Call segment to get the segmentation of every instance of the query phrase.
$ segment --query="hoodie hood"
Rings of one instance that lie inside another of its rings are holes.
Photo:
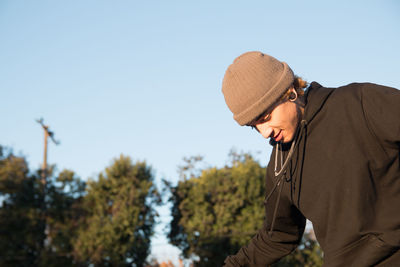
[[[319,112],[323,107],[326,101],[334,90],[334,88],[326,88],[316,82],[312,82],[308,88],[305,94],[305,107],[303,119],[304,120],[309,124],[311,123],[314,118]]]

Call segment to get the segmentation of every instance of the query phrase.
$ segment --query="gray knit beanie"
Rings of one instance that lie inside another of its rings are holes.
[[[257,51],[245,53],[236,58],[232,64],[227,69],[223,80],[222,89],[226,103],[233,114],[234,119],[242,126],[251,122],[264,112],[282,96],[294,82],[294,75],[291,69],[285,62],[281,62],[275,58],[260,52]]]

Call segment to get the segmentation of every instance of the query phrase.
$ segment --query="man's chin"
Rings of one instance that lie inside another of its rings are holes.
[[[289,138],[284,136],[280,141],[282,142],[280,143],[289,143],[293,141],[294,137],[295,136],[290,136]]]

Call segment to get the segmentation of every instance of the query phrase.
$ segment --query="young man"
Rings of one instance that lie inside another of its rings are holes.
[[[238,124],[253,127],[274,146],[267,169],[265,206],[266,216],[264,226],[247,246],[242,247],[236,255],[230,256],[225,260],[225,266],[265,266],[277,261],[295,249],[301,239],[307,218],[313,223],[315,234],[324,252],[324,266],[400,266],[400,90],[370,83],[355,83],[337,88],[326,88],[313,81],[304,94],[307,85],[302,79],[295,76],[287,64],[260,52],[248,52],[235,59],[225,73],[222,89],[227,104]]]

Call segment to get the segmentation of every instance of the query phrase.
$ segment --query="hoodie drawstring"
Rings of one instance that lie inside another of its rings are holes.
[[[275,164],[274,173],[275,177],[281,176],[275,183],[272,189],[269,194],[265,197],[264,204],[266,204],[278,186],[280,187],[277,200],[275,204],[271,225],[270,229],[267,234],[272,237],[277,212],[279,205],[281,194],[284,185],[283,181],[285,177],[286,171],[287,166],[289,162],[298,143],[296,140],[300,141],[300,140],[307,125],[307,121],[302,119],[298,134],[299,135],[295,137],[292,143],[288,154],[283,164],[283,157],[282,153],[281,144],[277,142],[277,146],[275,149]],[[280,151],[280,163],[281,167],[279,171],[277,171],[277,166],[278,154]]]

